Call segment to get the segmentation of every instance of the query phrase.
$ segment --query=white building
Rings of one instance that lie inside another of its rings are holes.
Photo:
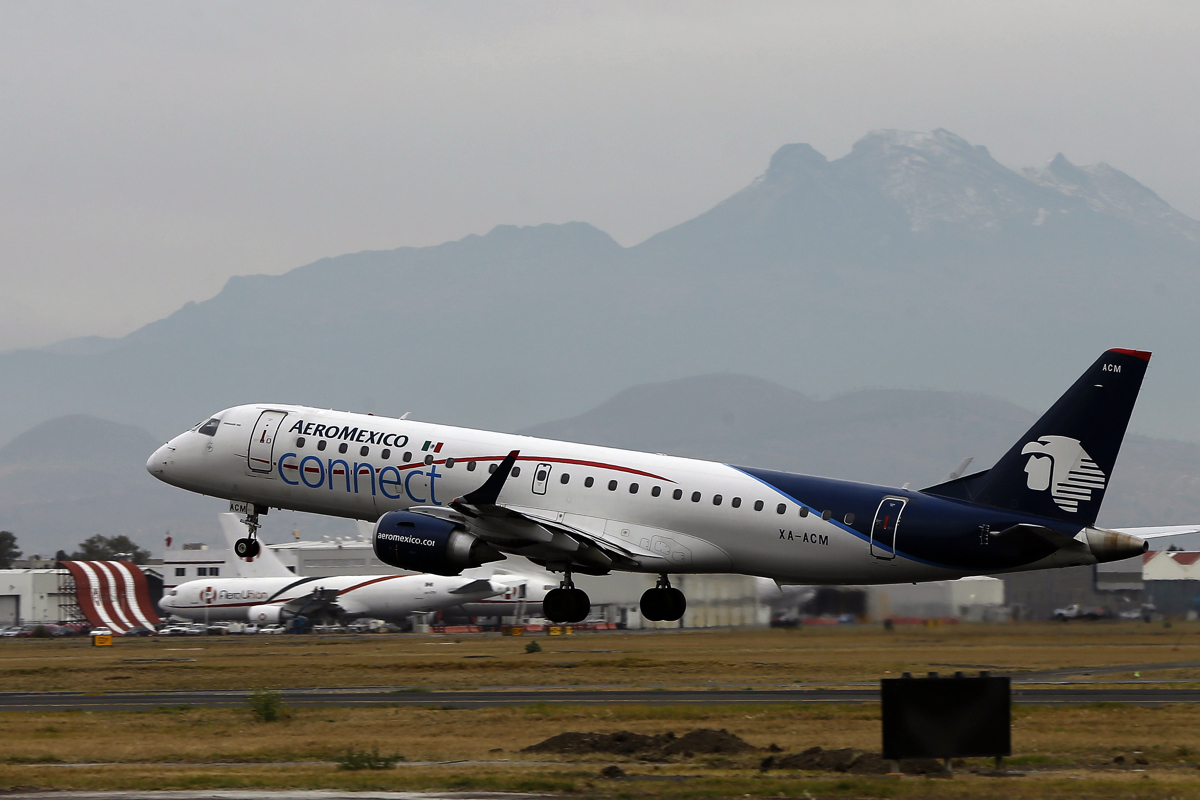
[[[0,626],[7,626],[37,623],[58,623],[62,618],[61,604],[66,601],[73,605],[74,601],[61,595],[59,591],[61,570],[55,569],[14,569],[0,571]]]

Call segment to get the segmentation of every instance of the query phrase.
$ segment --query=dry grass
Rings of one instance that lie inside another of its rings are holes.
[[[761,774],[758,755],[667,764],[621,763],[634,780],[611,781],[598,778],[598,768],[619,758],[526,756],[519,749],[564,731],[682,733],[698,727],[725,728],[759,747],[774,743],[791,753],[813,746],[879,749],[878,706],[772,706],[535,706],[474,709],[335,707],[296,707],[280,722],[256,722],[249,709],[163,708],[134,712],[12,712],[0,714],[0,787],[22,785],[64,788],[223,788],[457,789],[564,792],[621,797],[827,796],[832,797],[1200,797],[1200,707],[1183,705],[1154,708],[1113,705],[1015,708],[1013,734],[1015,762],[1035,771],[1028,778],[1005,780],[960,775],[951,781]],[[570,638],[540,638],[544,652],[526,655],[524,639],[480,636],[246,637],[119,641],[110,649],[94,649],[77,640],[0,642],[0,674],[8,691],[58,689],[82,691],[372,685],[456,687],[572,685],[662,686],[751,685],[875,680],[888,673],[990,669],[1015,672],[1066,668],[1080,673],[1107,665],[1200,661],[1200,626],[1033,624],[902,628],[890,634],[875,627],[787,630],[580,634]],[[401,754],[408,760],[392,771],[345,772],[332,763],[350,748]],[[1200,679],[1200,669],[1187,667],[1142,672],[1142,677]],[[1135,772],[1127,765],[1139,754],[1151,761],[1146,772]],[[61,764],[104,762],[115,766],[68,767]],[[1115,755],[1127,756],[1126,768],[1112,766]],[[190,657],[196,661],[138,661]]]
[[[525,654],[525,639],[483,635],[453,637],[397,635],[297,637],[213,637],[118,640],[112,648],[91,648],[84,640],[0,640],[0,679],[7,690],[80,690],[84,691],[234,689],[321,686],[405,686],[435,688],[597,685],[637,686],[788,685],[795,683],[871,681],[908,670],[915,672],[989,669],[1015,673],[1066,668],[1085,673],[1089,667],[1142,663],[1200,661],[1200,623],[1177,623],[1171,628],[1139,623],[955,625],[932,629],[902,626],[890,634],[875,626],[814,627],[802,630],[718,630],[585,634],[559,638],[540,637],[543,653]],[[1200,669],[1192,667],[1141,674],[1148,677],[1200,680]],[[1111,675],[1113,680],[1132,678],[1132,671]]]

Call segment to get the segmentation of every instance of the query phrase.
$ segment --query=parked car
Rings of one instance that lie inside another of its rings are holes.
[[[169,625],[157,631],[159,636],[177,636],[188,635],[189,631],[186,626],[178,625]]]
[[[249,623],[244,625],[242,629],[242,634],[258,634],[260,630],[259,626],[255,623]]]
[[[258,634],[281,634],[285,632],[285,628],[279,624],[270,624],[258,629]]]
[[[98,636],[105,635],[110,636],[114,634],[111,629],[107,627],[97,627],[90,630],[89,635],[92,636]]]
[[[136,626],[126,631],[124,635],[129,636],[141,637],[152,636],[157,633],[153,630],[143,626]]]

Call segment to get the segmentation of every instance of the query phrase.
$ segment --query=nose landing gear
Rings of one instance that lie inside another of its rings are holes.
[[[248,537],[240,538],[234,543],[234,552],[237,557],[250,560],[258,556],[261,551],[261,546],[257,539],[257,533],[261,525],[259,519],[260,507],[254,504],[249,504],[242,520],[248,530]],[[267,513],[264,507],[260,513]]]
[[[590,612],[590,599],[584,591],[575,587],[572,580],[569,565],[565,571],[565,577],[559,588],[550,590],[543,600],[543,613],[550,621],[558,623],[573,623],[583,621]]]
[[[687,607],[685,595],[678,589],[671,586],[668,577],[665,573],[660,575],[655,587],[645,591],[641,597],[640,604],[642,614],[648,621],[676,621],[681,619]]]

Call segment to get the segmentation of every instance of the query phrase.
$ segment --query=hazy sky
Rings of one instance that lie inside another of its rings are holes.
[[[281,272],[330,254],[442,242],[502,225],[588,220],[628,245],[705,210],[754,179],[780,144],[804,141],[834,159],[871,128],[951,129],[1013,166],[1038,165],[1062,150],[1076,164],[1105,160],[1147,184],[1183,212],[1200,217],[1200,46],[1200,7],[1193,3],[733,2],[493,2],[0,3],[0,349],[43,344],[78,334],[121,335],[192,300],[210,297],[233,274]]]

